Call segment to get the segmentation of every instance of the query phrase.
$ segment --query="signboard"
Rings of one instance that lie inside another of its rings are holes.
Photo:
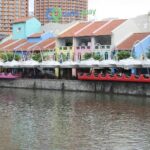
[[[59,22],[62,17],[64,18],[65,17],[72,17],[83,16],[87,16],[92,15],[90,16],[95,16],[96,12],[96,10],[91,10],[93,9],[88,10],[74,11],[75,10],[69,11],[67,11],[63,12],[61,8],[55,7],[51,8],[48,8],[46,11],[46,17],[49,21],[58,22]]]

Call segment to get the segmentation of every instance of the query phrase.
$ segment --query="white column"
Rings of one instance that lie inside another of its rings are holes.
[[[61,47],[60,42],[58,38],[56,40],[56,47],[60,47],[60,45]]]
[[[75,48],[77,45],[77,40],[74,36],[73,41],[73,47]]]
[[[91,46],[93,52],[95,48],[95,37],[91,37]]]

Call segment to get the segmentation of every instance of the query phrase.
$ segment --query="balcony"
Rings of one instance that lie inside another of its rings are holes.
[[[111,45],[99,45],[95,46],[95,48],[96,52],[97,50],[100,51],[106,51],[111,50]]]
[[[91,51],[91,46],[77,46],[76,49],[78,51]]]
[[[61,50],[64,51],[68,51],[73,50],[73,47],[71,46],[63,46],[59,47],[60,52]]]

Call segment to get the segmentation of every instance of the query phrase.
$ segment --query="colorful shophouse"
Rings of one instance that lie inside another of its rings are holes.
[[[138,42],[137,43],[134,47],[134,51],[136,59],[137,58],[142,58],[140,57],[145,58],[146,58],[146,55],[149,50],[150,52],[150,32],[148,33],[147,34],[148,34],[145,38]],[[144,34],[146,35],[146,33]]]
[[[23,55],[27,56],[30,53],[37,52],[41,52],[41,51],[45,54],[47,54],[47,51],[51,51],[51,54],[55,55],[54,54],[54,46],[52,49],[51,44],[53,47],[55,43],[54,40],[54,36],[52,33],[46,32],[48,33],[41,32],[41,23],[36,18],[32,17],[27,17],[29,18],[20,18],[15,21],[12,26],[13,26],[13,35],[12,40],[9,40],[3,43],[3,45],[1,45],[1,50],[4,51],[12,51],[16,52],[22,56]],[[43,45],[44,42],[44,47]]]
[[[80,22],[75,25],[71,28],[70,28],[58,36],[57,43],[56,53],[57,55],[57,60],[61,62],[63,61],[70,60],[80,61],[80,60],[84,59],[84,55],[85,53],[89,53],[97,55],[101,55],[103,58],[104,59],[110,59],[112,54],[112,30],[113,30],[125,21],[126,20],[111,20],[110,21],[106,21],[86,22]],[[71,70],[74,72],[75,75],[75,71]]]
[[[16,20],[15,21],[12,26],[13,30],[12,33],[13,31],[13,40],[26,39],[27,39],[27,37],[35,33],[36,33],[40,32],[41,28],[41,24],[40,21],[39,21],[34,17],[27,17],[29,18],[23,17],[25,18],[20,18]]]
[[[146,54],[146,53],[150,47],[150,32],[146,32],[144,33],[134,33],[127,38],[119,44],[117,45],[115,50],[117,51],[116,54],[119,51],[127,51],[131,52],[132,55],[133,53],[134,57],[136,57],[138,59],[142,59],[142,56],[143,58]]]
[[[112,50],[114,50],[112,44],[112,31],[125,21],[126,20],[111,20],[109,21],[105,21],[87,22],[83,22],[79,23],[63,33],[59,35],[57,42],[58,47],[57,52],[58,55],[63,54],[61,53],[67,54],[65,53],[69,54],[70,53],[72,59],[77,60],[75,61],[83,59],[84,53],[90,53],[98,55],[100,55],[104,58],[102,59],[110,59],[112,55]],[[72,56],[73,54],[74,56],[73,58]]]
[[[115,50],[116,52],[116,54],[121,51],[129,51],[131,53],[131,57],[135,57],[137,59],[144,60],[142,59],[146,58],[146,53],[150,47],[150,32],[147,32],[143,33],[134,33],[127,38],[119,44],[117,45]],[[137,68],[131,69],[131,71],[134,75],[135,74],[137,73],[137,69],[135,69]]]

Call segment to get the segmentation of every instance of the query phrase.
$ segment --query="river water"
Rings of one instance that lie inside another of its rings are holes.
[[[0,89],[0,150],[150,150],[150,98],[128,96],[90,93],[63,92],[51,91],[30,90],[8,89]]]

